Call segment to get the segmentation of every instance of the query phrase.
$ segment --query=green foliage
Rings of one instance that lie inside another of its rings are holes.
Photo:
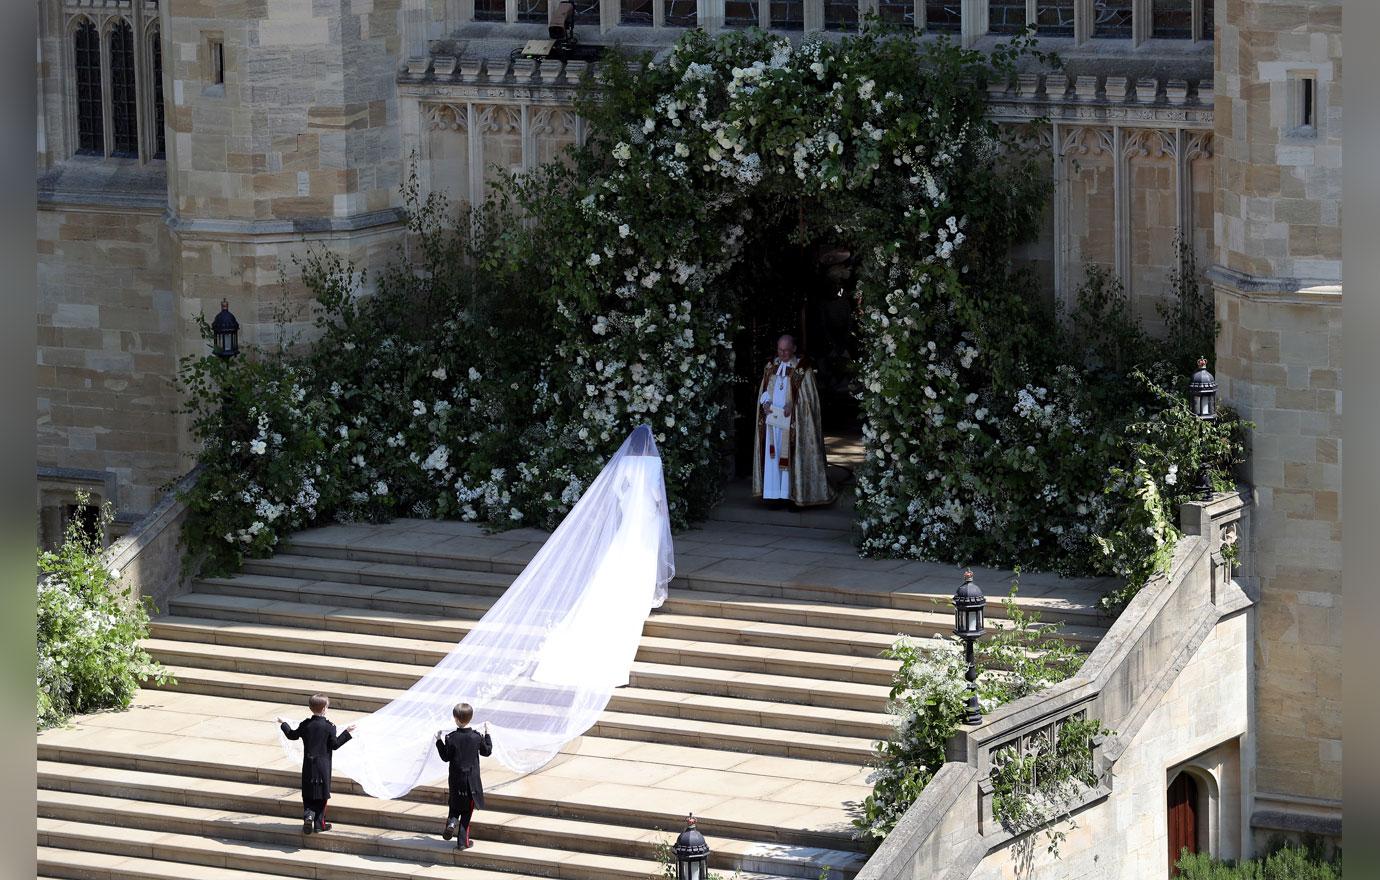
[[[919,642],[903,635],[882,654],[886,658],[901,661],[890,691],[889,711],[896,729],[892,738],[875,743],[875,770],[869,779],[873,786],[853,824],[864,838],[878,843],[889,833],[945,762],[945,745],[959,728],[967,700],[966,665],[960,640],[939,636]],[[1038,613],[1025,613],[1014,603],[1018,585],[1014,584],[1004,604],[1004,621],[988,620],[994,631],[978,643],[975,658],[981,671],[977,682],[979,701],[984,713],[1072,676],[1082,664],[1082,654],[1058,636],[1057,627],[1042,624]]]
[[[71,715],[128,707],[137,688],[148,678],[166,684],[169,676],[140,646],[147,634],[148,612],[142,603],[132,601],[103,563],[99,538],[84,532],[75,517],[69,524],[61,547],[56,551],[38,552],[37,621],[37,681],[36,722],[39,730],[62,723]],[[103,528],[114,517],[108,504],[101,509],[100,523]],[[90,497],[78,492],[77,505],[86,506]]]
[[[1183,852],[1178,860],[1179,876],[1185,880],[1341,880],[1342,870],[1340,859],[1324,859],[1320,853],[1303,847],[1286,846],[1260,860],[1249,860],[1238,863],[1216,860],[1206,855]]]
[[[911,32],[870,27],[862,35],[800,44],[761,31],[687,32],[665,59],[643,67],[614,52],[578,104],[590,136],[565,159],[500,182],[487,205],[458,215],[441,198],[407,187],[407,252],[373,280],[324,251],[313,252],[301,272],[317,303],[310,351],[254,349],[228,365],[207,357],[185,361],[182,376],[206,477],[191,493],[190,543],[222,569],[267,552],[287,531],[327,520],[380,519],[399,514],[462,518],[500,528],[558,523],[631,428],[648,423],[660,446],[675,527],[703,517],[718,499],[736,369],[730,337],[744,314],[781,313],[782,293],[767,288],[750,255],[785,242],[843,247],[859,257],[857,289],[865,460],[857,471],[862,553],[1123,576],[1131,593],[1170,558],[1186,474],[1206,461],[1220,486],[1242,454],[1237,423],[1200,427],[1184,417],[1185,352],[1212,351],[1212,311],[1190,260],[1172,280],[1167,342],[1147,334],[1120,289],[1093,271],[1065,322],[1043,312],[1030,275],[1013,270],[1009,250],[1037,233],[1048,195],[1047,167],[1030,134],[987,119],[987,82],[1011,80],[1019,63],[1050,60],[1024,35],[985,54]]]

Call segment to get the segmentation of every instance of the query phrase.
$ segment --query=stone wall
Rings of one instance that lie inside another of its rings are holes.
[[[1056,826],[1068,835],[1060,845],[1058,861],[1046,852],[1047,841],[1039,834],[1018,838],[990,852],[971,875],[974,880],[1028,880],[1032,878],[1097,878],[1101,880],[1161,880],[1168,875],[1168,827],[1166,817],[1166,791],[1179,770],[1188,769],[1199,783],[1201,813],[1207,814],[1207,849],[1222,858],[1239,858],[1243,844],[1241,815],[1243,799],[1241,743],[1249,728],[1250,614],[1244,609],[1222,617],[1160,699],[1115,766],[1116,781],[1109,796],[1074,814],[1074,823]]]
[[[1255,693],[1259,723],[1255,764],[1253,821],[1261,840],[1281,829],[1339,834],[1342,769],[1340,682],[1341,636],[1341,300],[1341,0],[1218,0],[1218,83],[1215,119],[1219,184],[1216,193],[1217,265],[1211,270],[1222,329],[1216,350],[1221,396],[1256,424],[1246,478],[1256,490],[1256,524],[1253,551],[1260,611],[1255,658],[1259,671]],[[1309,79],[1315,91],[1310,103],[1303,96]],[[1300,125],[1311,103],[1312,126]]]
[[[171,383],[179,353],[177,305],[170,275],[172,248],[161,210],[155,208],[51,206],[38,210],[38,308],[37,397],[38,465],[110,472],[116,477],[116,498],[107,498],[122,510],[145,511],[153,505],[159,485],[181,473],[176,441],[175,394]]]

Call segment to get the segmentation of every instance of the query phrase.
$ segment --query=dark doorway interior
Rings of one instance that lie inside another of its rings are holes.
[[[1198,828],[1198,785],[1189,773],[1179,772],[1168,789],[1169,874],[1171,878],[1179,876],[1177,862],[1183,852],[1199,853]]]
[[[736,382],[734,388],[735,436],[735,473],[740,477],[751,474],[758,385],[765,365],[774,356],[777,338],[785,332],[796,337],[799,352],[813,365],[821,398],[823,426],[826,433],[856,434],[860,426],[859,406],[855,398],[858,348],[853,270],[857,258],[847,247],[824,240],[803,244],[793,240],[794,227],[784,226],[759,240],[752,256],[747,257],[740,280],[741,328],[735,339]]]

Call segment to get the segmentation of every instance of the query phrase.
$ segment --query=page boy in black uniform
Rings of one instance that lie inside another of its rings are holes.
[[[304,811],[303,830],[305,834],[330,830],[331,824],[325,822],[325,812],[330,793],[332,769],[332,752],[350,741],[355,725],[351,725],[338,735],[335,726],[324,717],[330,703],[324,694],[315,694],[308,699],[311,715],[294,729],[282,717],[278,718],[281,730],[288,740],[303,740],[303,763],[301,780]]]
[[[492,742],[486,723],[482,734],[467,726],[473,717],[473,709],[468,703],[460,703],[453,708],[453,716],[458,728],[448,733],[438,730],[436,745],[441,758],[449,763],[449,798],[448,817],[443,836],[448,841],[459,832],[456,847],[460,851],[474,845],[468,833],[474,808],[484,808],[484,798],[479,765],[479,757],[492,755]]]

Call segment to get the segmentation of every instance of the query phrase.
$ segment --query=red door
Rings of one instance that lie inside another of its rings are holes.
[[[1196,783],[1188,773],[1180,773],[1171,784],[1168,791],[1169,877],[1177,877],[1179,873],[1176,864],[1184,848],[1191,853],[1198,853],[1197,818],[1198,795]]]

